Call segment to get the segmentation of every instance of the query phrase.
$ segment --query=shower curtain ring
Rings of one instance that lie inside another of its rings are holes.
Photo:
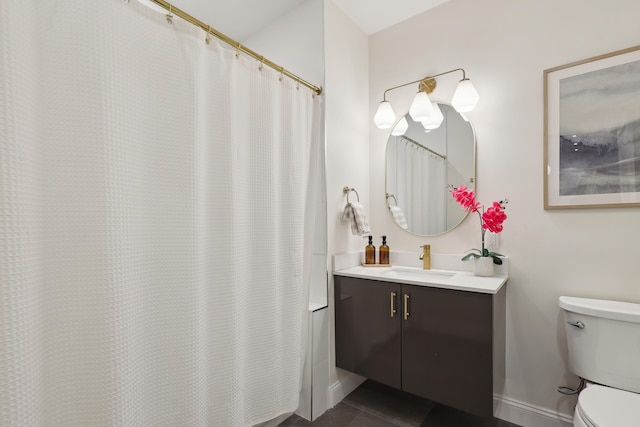
[[[173,5],[169,4],[169,13],[165,15],[168,23],[170,24],[174,23],[172,21],[173,17],[172,12],[172,6]]]
[[[211,40],[211,36],[210,32],[211,30],[211,26],[208,26],[208,31],[207,29],[205,40],[206,44],[209,44]]]

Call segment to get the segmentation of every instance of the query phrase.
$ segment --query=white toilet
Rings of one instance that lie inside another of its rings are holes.
[[[574,427],[629,427],[640,426],[640,304],[603,300],[561,296],[558,303],[563,310],[568,346],[569,368],[573,373],[586,380],[587,386],[580,392],[574,416]]]

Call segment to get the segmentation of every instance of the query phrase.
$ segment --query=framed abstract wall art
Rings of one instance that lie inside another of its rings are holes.
[[[544,70],[544,209],[632,206],[640,206],[640,45],[631,48]]]

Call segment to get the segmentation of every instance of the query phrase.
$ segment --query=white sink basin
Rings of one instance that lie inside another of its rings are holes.
[[[385,276],[401,278],[411,278],[415,280],[426,280],[424,281],[434,280],[441,281],[453,276],[457,273],[446,271],[428,270],[404,267],[393,267],[381,273]]]

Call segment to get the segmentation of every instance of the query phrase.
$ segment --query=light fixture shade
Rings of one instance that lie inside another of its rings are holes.
[[[393,129],[392,133],[391,134],[395,136],[399,136],[404,135],[408,128],[408,123],[405,117],[402,117],[401,119],[396,125]]]
[[[387,129],[391,127],[394,123],[396,118],[395,114],[389,101],[382,101],[379,105],[376,112],[374,116],[374,122],[379,129]]]
[[[430,130],[436,129],[440,126],[444,119],[443,113],[441,111],[437,103],[433,103],[434,113],[430,117],[425,120],[421,122],[425,129]]]
[[[429,98],[426,92],[419,91],[416,95],[410,107],[409,112],[410,116],[414,121],[421,122],[425,120],[432,115],[434,111],[432,103]]]
[[[451,103],[457,112],[467,112],[473,110],[479,101],[479,95],[471,81],[468,79],[463,79],[458,84],[452,99]]]

